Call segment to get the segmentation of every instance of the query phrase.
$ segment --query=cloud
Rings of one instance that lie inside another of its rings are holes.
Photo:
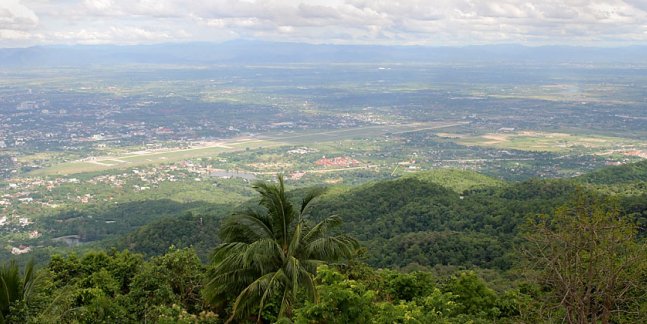
[[[647,11],[647,1],[643,0],[625,0],[624,2],[638,9],[645,11]]]
[[[298,0],[24,0],[0,0],[0,30],[12,30],[14,40],[19,35],[32,34],[33,42],[40,43],[44,38],[53,43],[100,42],[128,43],[182,40],[219,41],[239,37],[286,41],[304,41],[318,43],[355,43],[457,45],[505,42],[536,44],[578,44],[643,43],[647,41],[647,0],[434,0]],[[10,37],[0,38],[0,47]]]
[[[341,18],[340,12],[334,8],[329,6],[319,5],[311,5],[303,3],[298,5],[298,15],[306,19],[327,19],[336,20]]]
[[[575,19],[579,16],[579,12],[572,8],[566,6],[560,5],[553,6],[541,6],[539,10],[544,19],[549,20],[553,19],[566,20],[571,19]]]
[[[124,44],[131,44],[170,41],[188,35],[181,32],[172,33],[168,31],[151,30],[135,27],[127,27],[111,26],[101,30],[91,30],[83,29],[71,31],[56,32],[51,35],[58,39],[64,41],[73,41],[82,44],[108,44],[118,42]]]
[[[0,30],[15,31],[15,32],[33,29],[38,25],[39,19],[35,13],[17,0],[3,0],[0,4]]]

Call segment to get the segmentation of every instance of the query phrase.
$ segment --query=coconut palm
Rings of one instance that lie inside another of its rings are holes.
[[[315,189],[308,192],[303,199],[298,209],[290,202],[284,188],[284,178],[279,174],[278,184],[256,183],[253,187],[261,196],[258,208],[234,214],[223,222],[220,235],[223,241],[212,254],[214,269],[206,286],[206,298],[213,303],[221,303],[233,292],[237,294],[229,322],[252,314],[254,310],[258,311],[257,320],[260,321],[261,313],[271,298],[278,298],[280,305],[278,317],[289,317],[298,291],[302,291],[312,301],[317,301],[314,279],[318,265],[350,257],[358,247],[357,240],[347,235],[331,235],[330,229],[339,225],[341,221],[340,217],[332,216],[311,227],[305,219],[311,202],[323,193],[323,189]]]
[[[24,274],[21,279],[19,268],[15,260],[11,260],[10,262],[3,265],[0,269],[0,324],[5,323],[6,318],[9,314],[11,306],[21,302],[28,302],[30,296],[33,290],[36,280],[34,269],[34,264],[33,260],[28,263],[25,268]]]

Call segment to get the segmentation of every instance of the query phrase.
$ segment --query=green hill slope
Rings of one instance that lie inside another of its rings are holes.
[[[642,195],[647,193],[647,160],[640,162],[604,168],[578,177],[574,179],[577,182],[594,188],[599,191],[616,194],[629,195]]]
[[[474,171],[453,169],[436,169],[434,170],[419,172],[407,175],[403,178],[414,178],[422,181],[434,183],[459,193],[469,190],[491,187],[501,186],[505,184],[505,181],[490,177]]]
[[[506,183],[474,172],[454,170],[439,170],[414,174],[393,180],[380,181],[355,187],[334,187],[313,206],[312,217],[316,220],[331,215],[339,215],[344,221],[341,230],[356,236],[367,249],[365,257],[369,264],[379,267],[429,267],[440,265],[502,269],[508,269],[514,261],[512,257],[519,227],[529,215],[551,213],[554,209],[567,203],[577,190],[597,191],[605,195],[608,185],[600,186],[584,182],[587,178],[544,180],[535,179],[517,183]],[[145,225],[117,241],[109,244],[152,255],[162,253],[169,246],[195,246],[203,259],[217,242],[218,220],[238,206],[226,205],[207,211],[162,219]],[[625,167],[604,169],[590,175],[591,180],[621,184],[631,181],[645,184],[643,180],[637,180],[644,165],[638,164]],[[643,224],[647,224],[647,190],[642,190],[642,195],[633,196],[617,195],[618,204],[625,214]],[[293,194],[297,201],[302,190],[296,189]]]
[[[575,179],[581,182],[595,184],[609,185],[625,183],[630,183],[638,181],[643,182],[647,181],[647,160],[645,160],[640,162],[604,168],[581,176]]]
[[[507,269],[512,261],[507,255],[511,249],[518,225],[523,222],[526,215],[549,212],[564,202],[575,190],[575,186],[568,181],[530,181],[506,187],[488,187],[459,194],[452,189],[413,177],[406,177],[401,179],[376,183],[323,199],[313,212],[316,219],[334,214],[339,215],[344,219],[343,229],[363,241],[368,250],[367,257],[370,264],[381,267],[403,267],[414,264],[432,266],[437,264]]]

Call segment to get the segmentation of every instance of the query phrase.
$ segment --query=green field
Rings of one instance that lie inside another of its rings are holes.
[[[138,153],[129,153],[124,155],[96,157],[92,160],[83,160],[64,163],[47,168],[34,171],[29,174],[34,176],[47,175],[66,175],[79,173],[103,171],[113,169],[127,168],[145,165],[151,165],[174,162],[193,158],[215,156],[220,153],[244,150],[247,148],[252,149],[263,147],[270,147],[284,145],[281,143],[258,139],[252,140],[239,139],[234,142],[228,143],[224,146],[215,146],[199,147],[184,149],[172,149],[160,151],[141,151]]]
[[[644,143],[634,140],[619,137],[615,137],[594,135],[581,135],[562,133],[522,131],[521,132],[503,133],[493,133],[475,136],[458,134],[439,133],[438,136],[449,138],[459,144],[470,146],[477,146],[492,147],[500,149],[512,149],[525,151],[548,152],[569,152],[575,150],[583,150],[598,153],[603,151],[621,149],[630,149],[644,147]]]

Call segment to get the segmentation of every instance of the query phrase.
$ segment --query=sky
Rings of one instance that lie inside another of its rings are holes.
[[[647,45],[647,0],[349,0],[81,0],[0,0],[0,47],[20,47],[57,44],[140,44],[201,41],[216,42],[238,39],[316,43],[451,46],[495,44],[613,46],[630,45]]]

